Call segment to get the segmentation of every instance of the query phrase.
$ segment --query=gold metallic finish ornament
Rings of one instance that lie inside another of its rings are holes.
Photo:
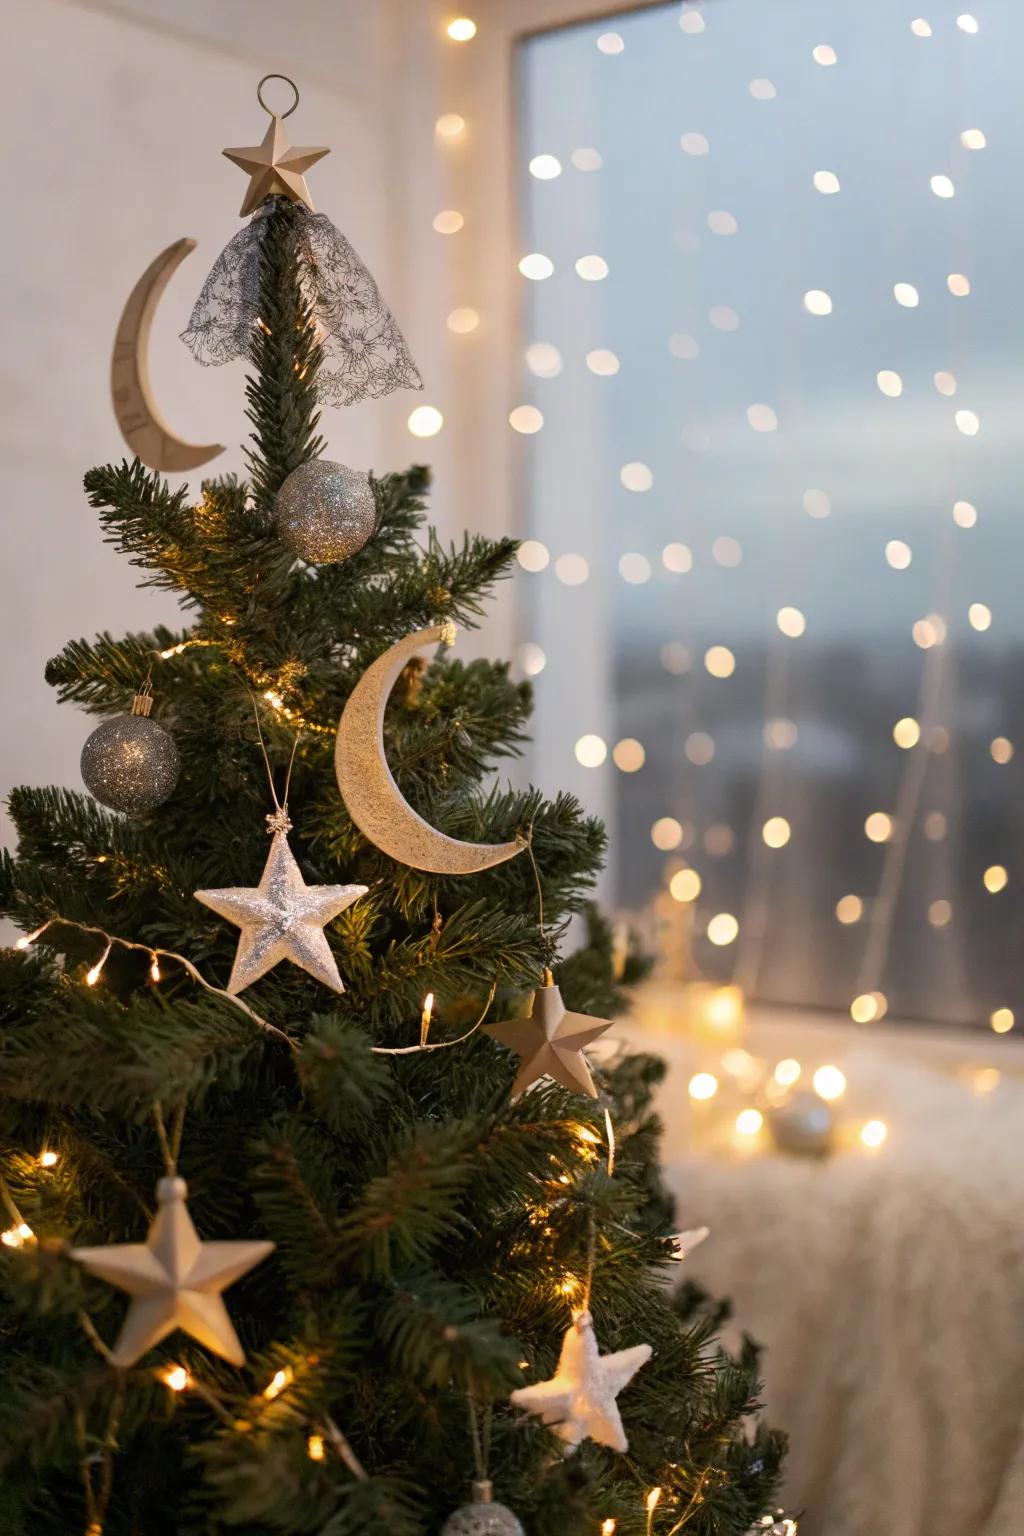
[[[517,1389],[511,1395],[511,1403],[539,1416],[566,1445],[566,1456],[575,1449],[587,1437],[624,1454],[629,1448],[616,1398],[653,1354],[650,1344],[643,1344],[601,1357],[589,1311],[578,1312],[565,1335],[555,1376],[548,1381]]]
[[[235,996],[287,958],[316,979],[340,994],[345,990],[323,928],[368,891],[365,885],[307,886],[291,850],[282,821],[273,832],[271,848],[259,886],[252,888],[226,888],[196,891],[195,898],[242,930],[227,992]]]
[[[508,1021],[484,1026],[482,1031],[514,1051],[523,1059],[512,1089],[513,1098],[547,1075],[566,1089],[596,1098],[598,1094],[582,1049],[611,1027],[611,1022],[566,1010],[559,988],[548,980],[547,984],[535,991],[528,1000],[524,1014]]]
[[[274,74],[263,77],[257,89],[258,100],[272,119],[261,145],[224,149],[222,153],[251,177],[240,211],[241,218],[248,214],[269,196],[282,195],[315,211],[305,179],[305,171],[330,152],[328,146],[291,146],[282,119],[292,114],[298,104],[299,92],[289,77]],[[295,92],[295,102],[282,116],[266,107],[262,97],[262,86],[270,79],[285,80]]]
[[[158,1210],[144,1243],[71,1249],[71,1257],[88,1272],[128,1293],[132,1299],[111,1357],[114,1365],[127,1369],[172,1332],[180,1330],[234,1365],[244,1364],[244,1353],[220,1293],[267,1257],[275,1245],[269,1241],[229,1241],[201,1243],[186,1205],[187,1185],[178,1177],[164,1177],[157,1185]]]
[[[275,518],[279,534],[286,546],[308,564],[338,563],[349,559],[364,547],[376,528],[376,506],[368,475],[342,464],[318,458],[300,465],[286,477],[276,497]]]
[[[453,643],[456,628],[449,623],[425,628],[396,643],[373,662],[354,689],[341,716],[337,736],[335,762],[338,786],[351,818],[367,838],[395,861],[420,870],[455,876],[474,874],[516,856],[528,846],[523,838],[500,844],[478,844],[451,838],[426,822],[405,800],[387,764],[384,742],[384,716],[390,692],[408,661],[424,646]]]
[[[180,771],[180,758],[173,738],[163,727],[149,718],[153,698],[146,689],[134,698],[131,714],[103,722],[87,738],[81,753],[80,770],[87,789],[102,804],[111,809],[129,814],[138,814],[155,809],[167,799],[176,786]]]

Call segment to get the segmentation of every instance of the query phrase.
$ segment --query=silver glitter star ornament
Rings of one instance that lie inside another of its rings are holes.
[[[544,985],[533,992],[523,1015],[505,1022],[484,1026],[484,1032],[516,1052],[523,1060],[512,1089],[512,1097],[517,1096],[546,1075],[567,1089],[596,1098],[598,1094],[582,1049],[607,1031],[613,1022],[570,1012],[565,1007],[560,991],[547,971]]]
[[[586,1437],[621,1453],[629,1449],[616,1398],[653,1354],[650,1344],[643,1344],[601,1357],[589,1311],[585,1310],[576,1314],[564,1337],[556,1374],[548,1381],[517,1389],[511,1395],[511,1403],[539,1416],[565,1444],[568,1456]]]
[[[201,1243],[186,1205],[187,1185],[178,1177],[164,1177],[157,1185],[158,1209],[145,1243],[71,1249],[71,1257],[90,1273],[127,1292],[133,1298],[111,1357],[113,1365],[127,1369],[171,1333],[181,1330],[234,1365],[244,1364],[244,1353],[220,1293],[267,1257],[275,1245],[268,1241],[229,1241]]]
[[[323,928],[368,891],[365,885],[307,886],[288,843],[286,812],[267,818],[274,836],[260,883],[256,888],[227,888],[197,891],[195,898],[242,930],[227,990],[233,996],[250,986],[286,958],[338,993],[345,990]]]

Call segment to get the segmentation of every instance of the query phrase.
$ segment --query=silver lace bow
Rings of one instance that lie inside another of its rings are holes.
[[[399,388],[423,389],[422,380],[403,337],[373,278],[345,236],[323,215],[302,211],[301,230],[301,283],[315,321],[324,356],[316,385],[321,402],[346,406],[368,398],[379,398]],[[249,354],[252,331],[259,316],[260,248],[271,205],[267,202],[229,242],[210,271],[192,311],[188,327],[180,336],[200,364],[214,367]]]

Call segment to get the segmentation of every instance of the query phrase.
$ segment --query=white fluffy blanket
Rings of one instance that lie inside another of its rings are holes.
[[[764,1342],[767,1411],[793,1437],[785,1502],[806,1509],[800,1536],[1024,1536],[1024,1084],[1004,1075],[995,1091],[977,1095],[967,1080],[863,1047],[842,1061],[850,1082],[850,1114],[880,1115],[891,1124],[890,1140],[878,1154],[842,1153],[821,1164],[771,1153],[740,1162],[721,1157],[688,1155],[667,1170],[683,1228],[708,1223],[712,1236],[686,1261],[692,1277],[735,1300],[735,1324]],[[663,1112],[679,1110],[683,1079],[674,1072]]]

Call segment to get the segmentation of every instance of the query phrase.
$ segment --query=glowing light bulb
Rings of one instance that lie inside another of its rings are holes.
[[[407,422],[408,430],[415,436],[421,438],[430,437],[437,434],[442,428],[444,420],[442,413],[432,406],[421,406],[414,409],[409,416]]]
[[[39,1153],[38,1160],[39,1166],[43,1168],[51,1168],[57,1165],[59,1161],[59,1155],[56,1151],[50,1150],[44,1150]]]
[[[888,1128],[885,1122],[876,1119],[866,1122],[860,1132],[860,1139],[863,1145],[870,1149],[876,1149],[884,1143],[888,1135]]]
[[[446,113],[438,117],[435,124],[435,130],[440,137],[447,139],[457,138],[464,132],[466,125],[465,120],[461,115],[453,113]]]
[[[734,942],[739,932],[739,923],[735,916],[729,913],[718,913],[711,917],[707,926],[707,939],[717,947],[727,946]]]
[[[181,1366],[175,1366],[167,1369],[162,1376],[162,1380],[169,1389],[175,1392],[182,1392],[189,1386],[190,1380],[187,1370]]]
[[[699,1072],[690,1079],[688,1086],[688,1091],[691,1098],[700,1101],[709,1100],[717,1093],[719,1084],[717,1078],[709,1072]]]
[[[85,979],[88,986],[95,986],[99,979],[107,959],[111,951],[112,945],[108,942],[104,951],[100,958],[95,964],[87,973]]]
[[[919,742],[921,733],[919,723],[911,717],[903,717],[895,723],[892,733],[895,744],[904,749],[911,749]]]
[[[543,413],[537,407],[530,405],[520,405],[511,411],[508,418],[509,424],[517,433],[524,435],[532,435],[541,430],[544,423]]]
[[[744,1136],[755,1136],[761,1129],[764,1122],[763,1114],[757,1108],[749,1108],[740,1112],[737,1116],[735,1126],[737,1133]]]
[[[882,843],[889,841],[893,832],[893,825],[892,818],[884,812],[873,812],[866,818],[864,826],[865,834],[871,842]]]
[[[562,165],[555,155],[547,154],[540,154],[535,156],[530,160],[528,168],[531,175],[537,179],[548,180],[557,178],[562,172]]]
[[[471,307],[461,307],[451,311],[447,318],[446,323],[449,330],[456,334],[468,334],[476,329],[480,323],[479,313]]]
[[[702,886],[701,877],[695,869],[686,868],[676,872],[672,877],[669,884],[669,891],[674,900],[681,903],[693,902],[699,897]]]
[[[523,276],[534,281],[540,281],[548,278],[554,273],[554,265],[550,258],[541,253],[534,252],[524,256],[518,263],[518,269]]]
[[[791,825],[785,817],[776,816],[768,819],[764,824],[762,830],[762,837],[764,842],[769,848],[776,849],[782,848],[789,842],[791,834]]]
[[[846,1078],[842,1071],[834,1065],[826,1065],[817,1069],[813,1077],[813,1087],[818,1096],[829,1102],[836,1100],[842,1096],[846,1088]]]
[[[266,1400],[272,1401],[284,1392],[294,1379],[291,1367],[284,1367],[276,1372],[262,1394]]]
[[[320,1462],[324,1460],[326,1452],[324,1438],[318,1434],[312,1434],[308,1436],[306,1444],[307,1454],[310,1460]]]
[[[471,41],[477,33],[476,23],[468,17],[459,17],[450,21],[446,28],[448,37],[453,41],[461,43]]]
[[[790,605],[779,609],[776,618],[776,624],[781,633],[789,638],[798,638],[803,635],[806,629],[806,618],[800,610]]]
[[[662,1487],[654,1487],[649,1492],[646,1499],[646,1509],[648,1513],[652,1513],[657,1507],[662,1497]]]
[[[32,1239],[34,1235],[27,1223],[22,1222],[0,1234],[0,1241],[6,1246],[13,1249],[19,1249]]]
[[[426,995],[422,1009],[420,1027],[420,1043],[422,1049],[427,1043],[434,1002],[434,994],[431,992]]]
[[[577,761],[584,767],[596,768],[603,764],[607,756],[607,747],[605,741],[597,734],[585,734],[577,740],[574,751]]]
[[[150,979],[155,983],[161,982],[161,973],[158,956],[155,952],[151,958],[151,962],[149,970]]]
[[[615,1536],[617,1528],[617,1521],[613,1518],[609,1518],[602,1521],[601,1532],[601,1536]]]

